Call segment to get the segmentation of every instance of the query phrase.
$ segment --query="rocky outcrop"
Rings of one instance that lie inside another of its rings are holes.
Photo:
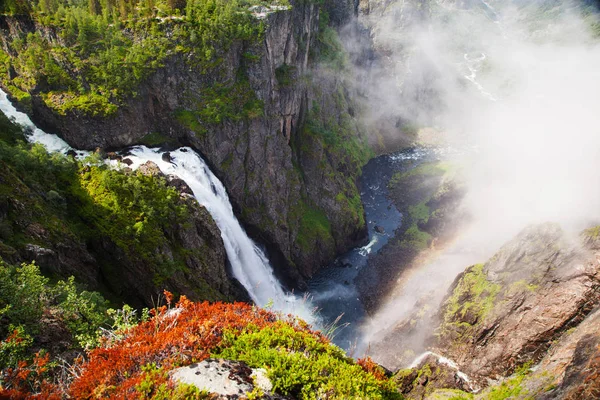
[[[208,359],[201,362],[184,367],[176,368],[170,372],[171,379],[181,383],[193,385],[200,389],[211,393],[211,399],[245,399],[249,397],[248,394],[251,393],[261,399],[285,399],[285,397],[277,395],[271,393],[273,386],[266,374],[266,370],[261,368],[257,369],[253,369],[247,366],[244,362],[240,362],[221,359]]]
[[[323,149],[315,154],[299,151],[301,146],[312,146],[302,133],[312,104],[332,95],[327,91],[311,92],[305,83],[315,61],[310,57],[318,53],[319,7],[311,2],[297,3],[290,9],[267,14],[264,40],[254,43],[233,42],[224,55],[218,70],[208,72],[201,67],[188,63],[186,54],[176,54],[166,59],[163,67],[154,72],[136,91],[137,95],[124,101],[115,114],[108,117],[93,117],[71,111],[64,117],[49,109],[36,91],[32,91],[31,110],[32,120],[45,130],[57,133],[74,147],[84,149],[117,148],[141,142],[150,134],[158,133],[165,138],[174,138],[199,150],[213,171],[226,186],[234,208],[252,237],[266,245],[277,271],[292,286],[301,285],[302,280],[339,253],[355,245],[365,234],[362,205],[354,205],[353,196],[357,194],[356,185],[360,170],[345,147]],[[205,120],[198,114],[199,104],[207,100],[207,90],[215,86],[230,87],[238,81],[241,72],[244,76],[244,88],[263,106],[261,111],[242,118],[225,118],[219,122]],[[307,211],[325,215],[328,241],[302,231],[303,217]],[[3,17],[0,36],[8,37],[43,28],[34,23]],[[342,86],[334,74],[328,77],[326,89],[338,90]],[[43,36],[52,41],[60,39],[45,30]],[[321,167],[314,169],[309,167],[316,159]],[[300,238],[305,245],[300,247],[295,244]],[[348,105],[340,112],[348,116]],[[333,111],[327,110],[326,117],[333,115]]]
[[[447,360],[443,359],[432,353],[426,353],[424,357],[414,367],[398,371],[394,375],[394,379],[398,386],[399,390],[406,399],[425,399],[431,393],[438,389],[454,389],[468,391],[472,389],[467,377],[458,370],[457,367]]]
[[[457,362],[465,373],[474,377],[494,379],[511,374],[517,367],[528,362],[537,362],[542,359],[553,342],[580,324],[600,301],[600,266],[593,252],[568,237],[557,225],[550,223],[527,228],[486,263],[470,267],[456,279],[441,311],[442,324],[438,330],[439,339],[438,346],[443,353]]]

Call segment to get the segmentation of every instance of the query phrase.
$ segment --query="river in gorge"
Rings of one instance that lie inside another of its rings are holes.
[[[363,168],[360,188],[368,229],[368,243],[364,246],[355,248],[337,257],[335,261],[317,273],[308,283],[308,293],[326,330],[338,346],[351,351],[359,344],[361,337],[360,327],[368,317],[359,295],[355,280],[360,270],[368,266],[369,257],[378,253],[395,234],[395,231],[402,225],[402,215],[388,196],[388,183],[395,173],[408,171],[423,162],[439,160],[455,150],[448,148],[429,148],[416,147],[385,155],[381,155],[369,161]]]

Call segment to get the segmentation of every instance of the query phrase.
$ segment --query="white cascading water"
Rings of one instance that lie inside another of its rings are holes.
[[[130,150],[131,155],[127,156],[135,163],[130,168],[136,168],[148,161],[156,163],[164,174],[172,174],[185,181],[192,190],[198,202],[208,210],[219,228],[232,269],[233,276],[245,287],[254,302],[260,306],[271,305],[274,310],[297,315],[309,322],[314,322],[314,314],[308,301],[286,293],[275,276],[267,258],[261,249],[248,237],[235,216],[225,188],[195,151],[187,147],[170,152],[171,162],[164,161],[160,149],[151,149],[144,146],[137,146]],[[6,93],[0,89],[0,110],[10,118],[27,129],[29,141],[43,144],[51,152],[57,151],[65,153],[73,148],[57,136],[43,131],[35,126],[26,114],[17,111],[8,99]],[[89,155],[87,151],[75,151],[80,156]]]

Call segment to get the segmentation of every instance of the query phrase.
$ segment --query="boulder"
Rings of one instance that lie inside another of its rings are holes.
[[[170,372],[171,379],[183,383],[193,385],[202,390],[205,390],[216,396],[210,398],[221,399],[243,399],[247,398],[247,394],[253,391],[256,385],[264,394],[261,399],[286,399],[280,396],[271,394],[273,386],[264,369],[253,369],[249,367],[243,362],[233,361],[221,359],[208,359],[201,362],[182,367],[175,369]]]

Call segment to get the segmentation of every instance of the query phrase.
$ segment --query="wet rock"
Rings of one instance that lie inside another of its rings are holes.
[[[149,176],[153,176],[162,175],[162,173],[160,169],[157,164],[151,161],[147,161],[147,162],[139,166],[138,170],[141,174]]]
[[[128,166],[129,166],[133,165],[133,161],[131,159],[127,158],[124,158],[120,161],[124,164]]]
[[[166,162],[171,163],[172,161],[171,155],[170,152],[166,152],[161,155],[161,159]]]
[[[77,154],[73,149],[69,149],[71,150],[68,150],[66,154],[67,156],[72,158],[76,158]]]
[[[374,229],[376,232],[381,234],[385,233],[385,229],[382,227],[378,225],[377,224],[374,228]]]
[[[429,394],[438,389],[456,389],[466,391],[471,391],[472,389],[467,377],[458,370],[455,365],[448,360],[441,359],[437,356],[433,354],[428,354],[415,367],[398,371],[393,378],[398,385],[398,389],[406,399],[423,399]]]
[[[38,245],[32,244],[25,244],[25,253],[28,259],[36,261],[40,266],[40,264],[45,265],[52,261],[56,256],[56,252],[50,249],[42,247]]]
[[[177,189],[179,193],[184,193],[188,195],[193,196],[193,192],[192,190],[185,181],[174,175],[168,175],[167,178],[167,183]]]
[[[109,152],[106,154],[108,159],[113,160],[121,160],[122,158],[122,156],[121,156],[115,152]]]

